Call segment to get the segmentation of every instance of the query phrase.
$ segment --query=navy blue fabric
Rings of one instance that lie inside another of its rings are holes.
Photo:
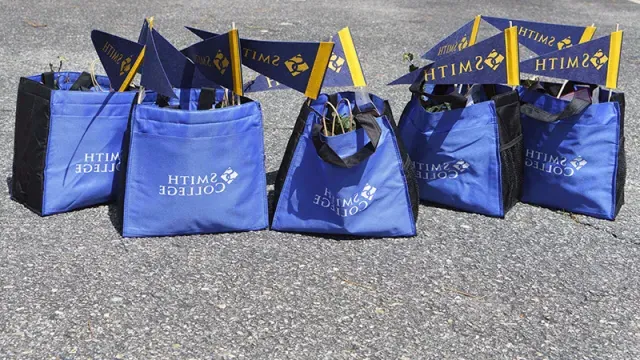
[[[99,91],[95,86],[88,91],[67,91],[81,74],[76,72],[62,72],[53,74],[60,89],[51,91],[49,133],[45,164],[42,215],[47,215],[69,211],[75,209],[108,202],[114,199],[113,189],[114,173],[119,170],[121,146],[129,115],[136,91],[119,92]],[[109,79],[104,76],[97,76],[97,82],[105,89],[109,90]],[[28,78],[39,83],[42,75],[36,75]],[[144,101],[153,101],[155,96],[152,92]]]
[[[294,151],[278,200],[271,229],[282,231],[354,235],[379,237],[412,236],[417,234],[408,191],[407,181],[393,127],[386,115],[374,118],[381,131],[377,147],[371,155],[358,164],[349,168],[338,166],[324,161],[319,155],[312,138],[312,126],[322,122],[322,114],[327,111],[324,105],[330,98],[325,94],[321,94],[318,99],[312,102],[300,138]],[[343,159],[356,153],[371,141],[362,127],[344,134],[320,138]],[[353,92],[337,93],[337,101],[348,97],[353,109],[355,97]],[[375,106],[379,109],[385,109],[385,101],[372,95]],[[345,101],[339,103],[338,110],[342,116],[349,114]]]
[[[616,203],[618,193],[624,189],[616,188],[623,185],[619,178],[620,154],[623,145],[621,128],[623,119],[619,102],[607,102],[607,92],[602,89],[600,96],[600,103],[591,104],[581,113],[551,122],[546,122],[534,119],[523,113],[522,121],[525,151],[525,166],[523,191],[521,200],[528,203],[613,220],[620,204]],[[561,113],[570,102],[542,92],[534,91],[520,87],[521,101],[552,114]]]
[[[256,102],[248,102],[240,105],[209,110],[188,110],[152,105],[137,105],[132,113],[129,147],[127,151],[127,170],[124,191],[123,236],[130,237],[175,235],[255,230],[267,228],[268,220],[262,115],[260,105]],[[179,90],[180,103],[187,109],[198,99],[199,90]],[[224,91],[217,89],[216,100],[221,101]]]
[[[506,212],[503,205],[502,174],[498,120],[495,102],[491,100],[478,102],[459,109],[439,112],[427,112],[421,102],[420,95],[414,94],[405,109],[399,122],[400,135],[415,166],[416,176],[418,180],[421,199],[427,201],[462,210],[493,216],[503,217]],[[498,86],[498,93],[510,91],[510,88]]]

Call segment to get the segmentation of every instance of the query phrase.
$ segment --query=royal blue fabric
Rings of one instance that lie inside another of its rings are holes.
[[[176,235],[255,230],[267,228],[268,222],[264,144],[261,106],[256,102],[248,102],[241,105],[209,110],[186,110],[150,105],[136,106],[132,115],[130,141],[128,151],[123,218],[123,237]],[[185,90],[180,92],[181,104],[191,104],[198,99],[199,91]],[[216,90],[216,100],[221,101],[223,90]],[[189,100],[185,94],[191,94],[195,99]]]
[[[404,111],[399,123],[399,133],[415,166],[416,176],[418,180],[421,199],[461,210],[499,217],[504,216],[499,133],[495,102],[491,101],[480,102],[463,108],[439,112],[427,112],[423,107],[418,96],[414,94]],[[504,87],[497,87],[499,92],[511,90]]]
[[[616,214],[616,193],[623,189],[616,189],[619,160],[621,122],[620,105],[616,102],[607,102],[606,92],[602,91],[600,100],[605,102],[591,104],[582,113],[563,119],[548,123],[534,119],[522,113],[522,121],[525,151],[525,168],[522,201],[543,206],[613,220]],[[562,112],[569,102],[544,93],[530,90],[520,87],[521,100],[547,112],[554,114]]]
[[[113,199],[114,172],[119,171],[120,159],[119,155],[128,118],[136,91],[120,92],[98,91],[95,87],[88,91],[67,91],[81,74],[76,72],[60,72],[54,74],[60,89],[52,91],[50,105],[50,125],[44,175],[44,189],[42,215],[48,215],[107,202]],[[105,76],[96,76],[98,83],[105,89],[109,90],[109,79]],[[29,77],[35,81],[41,81],[41,75]],[[152,92],[144,101],[151,101],[155,96]]]
[[[354,235],[378,237],[411,236],[416,234],[415,221],[412,213],[407,184],[406,175],[403,170],[398,146],[393,129],[386,116],[380,116],[375,119],[383,132],[376,151],[364,161],[351,168],[344,168],[326,162],[320,158],[312,140],[312,125],[320,122],[324,104],[328,101],[328,95],[322,94],[310,104],[314,111],[309,112],[304,129],[297,146],[278,201],[271,229],[282,231]],[[331,137],[321,136],[323,142],[325,142],[342,158],[354,154],[370,141],[363,128]],[[355,97],[353,92],[338,93],[338,99],[348,98],[353,106]],[[343,101],[337,109],[343,116],[348,114],[347,103]],[[376,107],[381,111],[384,107],[384,101],[372,95]]]

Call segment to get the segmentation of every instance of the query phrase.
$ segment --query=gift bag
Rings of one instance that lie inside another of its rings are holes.
[[[17,99],[11,198],[43,216],[108,202],[113,199],[114,174],[120,170],[120,152],[127,121],[136,92],[109,92],[109,78],[102,76],[93,77],[88,73],[66,72],[52,72],[20,79]],[[152,100],[153,94],[149,93],[148,101]]]
[[[559,84],[541,83],[530,88],[520,87],[522,119],[525,151],[525,165],[522,201],[542,206],[610,220],[614,220],[624,201],[624,190],[626,171],[624,144],[624,93],[610,91],[594,86],[567,83],[561,97],[557,99],[557,92],[562,88]]]
[[[453,208],[502,218],[518,200],[521,189],[523,165],[522,160],[522,137],[519,116],[519,95],[508,86],[494,85],[484,85],[462,86],[462,96],[453,85],[423,85],[421,77],[411,86],[412,98],[406,106],[399,122],[399,133],[415,166],[416,177],[419,185],[420,199]]]
[[[260,104],[244,97],[237,106],[225,101],[225,91],[221,89],[188,89],[178,92],[179,100],[159,99],[157,104],[136,105],[133,111],[123,150],[123,165],[126,169],[121,180],[119,208],[122,221],[122,235],[128,237],[178,235],[256,230],[266,228],[268,224],[263,126]]]
[[[318,99],[304,104],[297,120],[277,176],[275,187],[276,205],[272,226],[273,230],[296,232],[352,235],[378,237],[415,236],[419,202],[412,164],[396,134],[395,124],[388,103],[379,97],[370,96],[376,109],[361,113],[355,105],[356,97],[353,92],[342,92],[329,96],[321,93]]]

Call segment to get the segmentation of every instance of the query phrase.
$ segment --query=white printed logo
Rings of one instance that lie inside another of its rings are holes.
[[[234,171],[230,166],[221,176],[221,177],[227,184],[231,184],[238,176],[238,173]]]
[[[378,189],[368,184],[367,183],[360,195],[370,201],[373,199],[373,196],[377,190]]]
[[[226,190],[227,186],[233,182],[239,175],[230,166],[223,174],[219,176],[214,172],[209,174],[197,175],[168,175],[167,183],[159,186],[159,195],[166,196],[176,196],[183,197],[202,196],[222,193]]]
[[[588,162],[580,156],[579,156],[570,162],[576,169],[577,170],[579,170],[585,166]]]
[[[463,172],[467,169],[469,168],[470,164],[463,160],[458,160],[453,166],[459,173]]]
[[[452,161],[440,163],[426,163],[414,162],[415,172],[418,179],[428,180],[451,179],[455,179],[459,176],[467,171],[471,166],[467,161],[461,159]]]
[[[324,193],[315,195],[312,202],[316,205],[326,209],[342,217],[354,216],[360,212],[366,210],[373,201],[374,195],[377,191],[376,187],[367,183],[361,191],[347,197],[339,197],[326,187]]]
[[[530,149],[526,149],[525,154],[525,166],[539,171],[557,176],[563,176],[570,177],[575,175],[575,172],[580,170],[588,164],[588,161],[581,156],[577,156],[572,161],[565,157],[542,152]]]
[[[120,170],[120,155],[117,151],[113,153],[85,153],[83,162],[75,164],[75,174],[100,173],[112,173]]]

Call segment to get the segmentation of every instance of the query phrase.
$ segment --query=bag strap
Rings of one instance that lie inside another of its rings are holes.
[[[345,168],[351,168],[356,166],[365,160],[375,152],[382,134],[382,131],[373,114],[369,113],[359,113],[354,115],[354,123],[364,129],[368,136],[370,141],[363,147],[354,154],[343,159],[325,142],[321,140],[322,125],[315,123],[312,128],[312,139],[318,155],[322,160],[333,165]]]
[[[215,102],[215,89],[213,88],[202,88],[199,97],[197,110],[208,110],[212,109]]]
[[[425,96],[431,98],[440,102],[449,102],[452,109],[457,109],[466,107],[467,101],[466,97],[463,95],[455,92],[447,94],[437,95],[439,94],[430,94],[423,91],[423,85],[424,81],[422,76],[418,76],[414,83],[410,87],[410,91],[415,94],[421,96]],[[435,86],[438,88],[439,84]]]
[[[46,72],[41,74],[41,82],[47,87],[51,89],[55,90],[56,88],[54,73],[55,72]]]
[[[531,104],[523,104],[519,107],[522,113],[534,119],[545,122],[553,122],[557,120],[563,119],[582,113],[585,109],[591,105],[591,102],[577,97],[574,97],[568,105],[564,108],[562,112],[555,114],[550,113],[538,108]]]
[[[82,73],[78,78],[72,85],[69,90],[73,91],[77,91],[85,89],[90,89],[93,85],[92,75],[90,73],[86,72],[82,72]]]

